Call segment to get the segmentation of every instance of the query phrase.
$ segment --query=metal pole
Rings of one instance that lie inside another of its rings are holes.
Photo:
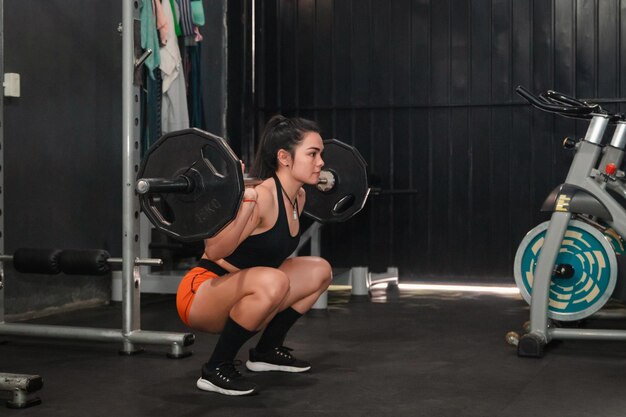
[[[582,329],[560,328],[552,328],[548,330],[553,339],[562,340],[599,340],[622,341],[626,340],[626,330],[612,329]]]
[[[359,266],[357,267],[352,267],[350,272],[351,290],[351,296],[368,296],[369,292],[368,283],[368,273],[369,275],[368,267]]]
[[[534,272],[534,277],[530,307],[530,332],[540,337],[544,343],[549,342],[548,325],[548,309],[550,285],[555,263],[571,216],[571,212],[561,212],[555,211],[551,217],[550,224],[547,230],[544,242],[538,258],[537,265]]]
[[[138,212],[134,191],[134,179],[135,167],[138,163],[138,146],[133,145],[138,142],[138,133],[139,123],[133,123],[138,119],[136,106],[139,102],[137,88],[133,86],[134,64],[134,16],[138,15],[139,2],[131,0],[122,0],[122,111],[123,181],[123,205],[122,209],[123,229],[122,256],[123,260],[122,279],[122,285],[123,299],[122,303],[123,315],[122,332],[126,335],[140,328],[139,306],[139,275],[135,276],[134,260],[138,251],[138,223],[137,218],[134,214]],[[135,351],[131,341],[125,339],[123,351],[129,353]],[[133,96],[138,99],[133,101]]]
[[[129,335],[124,334],[118,329],[97,328],[21,323],[5,323],[0,326],[0,335],[23,336],[95,341],[106,342],[122,341],[129,339],[134,342],[150,344],[189,346],[194,342],[195,338],[193,334],[187,333],[178,333],[163,331],[150,331],[138,330]]]
[[[321,223],[316,222],[311,226],[310,245],[310,250],[311,256],[321,256],[321,234],[320,230],[321,226]],[[327,309],[328,303],[328,291],[324,291],[317,300],[311,308],[314,310],[323,310]]]

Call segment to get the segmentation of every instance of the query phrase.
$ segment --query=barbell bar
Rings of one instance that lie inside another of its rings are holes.
[[[157,193],[188,194],[194,191],[196,184],[191,178],[183,175],[175,179],[151,178],[142,178],[137,181],[136,189],[139,194]],[[332,190],[335,184],[335,175],[330,171],[322,169],[316,187],[321,192],[328,192]],[[336,202],[333,208],[334,213],[341,213],[353,203],[351,196],[346,196]],[[264,181],[260,178],[244,177],[244,187],[256,186]],[[320,217],[319,221],[324,221],[325,219]]]
[[[157,193],[178,193],[187,194],[193,192],[196,183],[190,178],[184,175],[182,175],[175,179],[155,178],[142,178],[137,181],[136,188],[138,194]],[[252,187],[260,184],[264,181],[259,178],[249,177],[244,177],[244,187]],[[330,184],[334,185],[334,176],[332,181],[330,178],[320,178],[318,181],[318,186],[323,185]],[[332,172],[328,174],[332,176]]]
[[[144,213],[157,229],[178,240],[187,242],[209,238],[215,235],[234,219],[241,203],[245,187],[260,184],[261,179],[244,177],[240,161],[224,139],[201,130],[193,128],[169,133],[160,138],[146,153],[137,174],[136,190]],[[307,197],[304,213],[315,220],[323,223],[345,221],[362,209],[369,193],[367,177],[367,164],[355,148],[335,139],[324,140],[324,156],[325,165],[317,185],[305,185]]]

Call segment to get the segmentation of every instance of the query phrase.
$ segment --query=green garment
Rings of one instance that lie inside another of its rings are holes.
[[[160,56],[159,51],[160,47],[159,38],[156,27],[156,23],[155,14],[153,8],[152,0],[142,0],[140,8],[141,34],[141,46],[144,51],[151,48],[152,54],[147,59],[144,64],[148,69],[148,74],[154,79],[153,71],[159,67],[160,63]]]

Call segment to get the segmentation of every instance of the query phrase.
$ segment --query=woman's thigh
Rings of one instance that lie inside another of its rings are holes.
[[[203,282],[197,290],[189,312],[189,323],[192,328],[208,332],[219,333],[223,328],[234,306],[247,296],[261,293],[266,294],[271,293],[275,288],[278,293],[284,290],[283,286],[288,289],[288,284],[284,278],[281,283],[281,278],[285,274],[275,268],[256,267],[232,273]]]

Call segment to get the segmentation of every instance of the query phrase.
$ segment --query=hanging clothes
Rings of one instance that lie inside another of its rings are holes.
[[[189,117],[187,103],[186,88],[182,65],[182,60],[175,32],[169,30],[166,44],[160,48],[161,62],[162,88],[161,129],[163,133],[184,129],[189,127]],[[171,27],[175,27],[174,15],[172,11],[175,4],[175,0],[162,0],[170,3],[171,7],[161,7]]]
[[[177,37],[181,36],[182,32],[179,24],[180,20],[177,8],[176,3],[170,0],[169,2],[170,10],[171,8],[174,24],[175,32]]]
[[[202,0],[190,0],[192,20],[196,30],[198,26],[203,26],[206,22],[204,11],[203,4]]]
[[[143,50],[151,49],[153,52],[146,60],[144,64],[148,70],[149,75],[154,79],[153,70],[159,67],[160,63],[160,57],[158,52],[160,47],[159,40],[157,33],[157,25],[152,0],[142,0],[140,8],[141,42],[141,46]]]
[[[182,32],[182,36],[194,36],[194,28],[195,26],[193,22],[192,11],[191,7],[190,0],[175,0],[178,5],[180,24]]]
[[[140,77],[136,82],[143,87],[140,94],[141,106],[141,151],[143,155],[148,148],[157,141],[161,134],[161,80],[159,67],[160,63],[160,45],[167,35],[168,26],[160,6],[160,0],[143,0],[140,5],[141,45],[143,50],[149,49],[153,51],[144,64],[144,71],[135,74]]]
[[[161,0],[153,0],[154,9],[156,24],[156,28],[158,32],[159,36],[160,45],[165,45],[167,41],[168,31],[170,30],[170,26],[164,13],[162,7]]]
[[[187,85],[187,100],[189,108],[190,126],[202,129],[206,129],[205,123],[202,97],[201,74],[201,65],[200,54],[201,46],[197,44],[203,39],[194,21],[193,14],[192,4],[190,0],[176,0],[179,12],[181,30],[182,34],[179,43],[183,60],[183,64],[184,74]]]

